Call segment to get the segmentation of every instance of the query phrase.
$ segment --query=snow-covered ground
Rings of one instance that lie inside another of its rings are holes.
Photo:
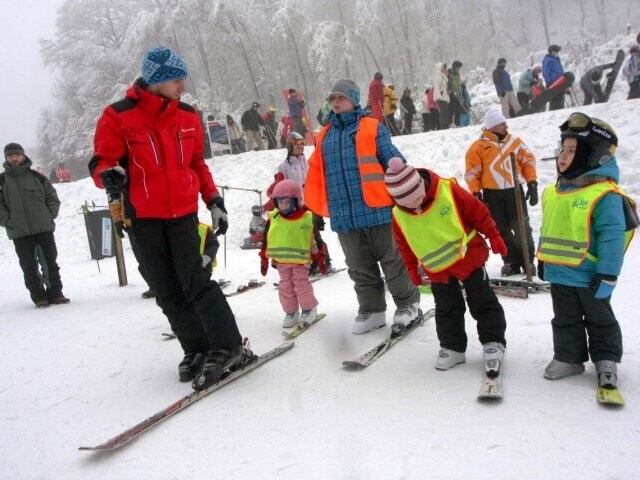
[[[69,305],[36,310],[29,300],[11,241],[0,231],[0,322],[0,355],[3,381],[0,387],[0,478],[41,479],[175,479],[196,478],[283,479],[465,479],[469,478],[604,479],[638,479],[638,445],[640,441],[640,333],[635,296],[639,294],[640,240],[632,243],[612,302],[624,335],[625,354],[620,369],[620,384],[628,405],[619,411],[600,407],[595,400],[595,373],[591,364],[584,375],[550,383],[541,376],[545,365],[552,358],[551,303],[548,294],[533,295],[527,300],[501,298],[508,319],[504,401],[496,404],[479,403],[475,398],[482,379],[481,354],[473,320],[469,317],[467,363],[444,373],[433,369],[439,345],[432,319],[367,370],[359,372],[343,371],[341,361],[361,353],[390,333],[388,327],[359,337],[349,333],[358,306],[346,271],[313,285],[326,318],[298,339],[293,350],[195,404],[113,454],[79,453],[78,446],[99,444],[189,393],[190,386],[177,381],[177,365],[183,356],[176,341],[163,340],[161,334],[170,328],[153,301],[139,298],[144,287],[127,242],[125,248],[130,285],[119,288],[114,259],[100,261],[100,272],[90,257],[80,206],[86,201],[104,205],[104,194],[88,179],[57,186],[62,203],[56,234],[65,294],[73,300]],[[458,179],[463,186],[464,152],[479,133],[479,126],[402,137],[394,140],[409,162]],[[640,101],[625,101],[622,87],[610,103],[578,109],[610,122],[619,135],[618,159],[625,191],[640,200]],[[249,337],[258,354],[281,343],[282,312],[272,283],[278,274],[270,268],[267,286],[229,299],[243,334]],[[254,192],[225,190],[231,225],[214,277],[232,279],[232,288],[259,274],[258,253],[237,248],[248,229],[251,207],[259,198]],[[284,150],[218,157],[211,164],[218,185],[265,190]],[[538,158],[552,156],[559,137],[557,127],[573,109],[509,120],[511,132],[523,138]],[[538,162],[540,188],[555,181],[554,162]],[[345,264],[337,239],[328,229],[324,235],[337,267]],[[531,223],[537,235],[540,225],[540,206],[531,209]],[[492,255],[488,268],[493,277],[499,275],[500,259]],[[432,296],[422,295],[423,310],[433,307]],[[201,218],[206,221],[209,212],[202,207]]]

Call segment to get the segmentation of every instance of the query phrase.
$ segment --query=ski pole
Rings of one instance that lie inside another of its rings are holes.
[[[520,189],[522,188],[518,182],[516,159],[515,155],[512,151],[510,155],[514,189],[517,217],[518,217],[518,226],[520,234],[523,262],[527,280],[529,282],[533,281],[531,272],[531,268],[526,230],[523,201],[523,197],[520,193]]]

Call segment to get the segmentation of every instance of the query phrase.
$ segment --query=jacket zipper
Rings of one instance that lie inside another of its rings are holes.
[[[152,135],[149,132],[148,135],[154,154],[156,162],[157,165],[160,166],[160,162],[157,151]]]
[[[146,198],[149,199],[150,197],[146,182],[146,173],[143,167],[137,161],[128,141],[127,142],[127,146],[128,150],[130,153],[134,163],[142,172],[143,186]],[[149,136],[151,139],[150,135]]]
[[[177,133],[178,144],[179,146],[180,160],[180,164],[183,165],[184,165],[184,154],[182,144],[182,138],[179,131]]]

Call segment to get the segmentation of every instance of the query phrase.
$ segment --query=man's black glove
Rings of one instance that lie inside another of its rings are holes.
[[[544,281],[544,262],[543,262],[539,260],[538,262],[537,275],[539,279]]]
[[[104,170],[99,174],[100,178],[108,194],[120,194],[122,191],[125,183],[126,173],[124,169],[120,166],[116,166]]]
[[[525,200],[529,200],[529,206],[533,206],[537,205],[538,201],[538,192],[537,187],[538,185],[536,181],[532,181],[527,183],[527,194],[526,192]]]
[[[472,193],[474,194],[472,195],[478,199],[478,200],[483,201],[483,196],[481,191],[480,191]]]
[[[217,196],[207,204],[207,208],[211,211],[212,225],[216,236],[224,235],[227,231],[228,227],[227,211],[224,205],[224,200],[221,196]]]

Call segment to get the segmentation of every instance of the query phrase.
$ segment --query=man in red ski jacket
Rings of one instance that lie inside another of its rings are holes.
[[[371,116],[380,122],[386,125],[383,109],[384,95],[384,87],[382,83],[383,74],[377,71],[374,75],[374,79],[370,82],[368,100],[372,112]]]
[[[203,131],[196,110],[180,100],[188,73],[186,63],[178,54],[165,47],[156,47],[147,52],[142,63],[142,75],[127,91],[124,99],[106,107],[96,127],[94,143],[95,152],[88,168],[97,187],[106,189],[111,199],[124,197],[126,217],[133,221],[130,229],[151,287],[157,294],[157,303],[163,310],[186,355],[179,366],[180,381],[193,381],[193,389],[200,390],[216,382],[228,369],[242,364],[253,358],[251,352],[245,349],[233,314],[219,286],[202,267],[198,229],[198,195],[211,211],[213,225],[217,235],[224,234],[228,226],[223,198],[219,194],[208,167],[203,158]]]

